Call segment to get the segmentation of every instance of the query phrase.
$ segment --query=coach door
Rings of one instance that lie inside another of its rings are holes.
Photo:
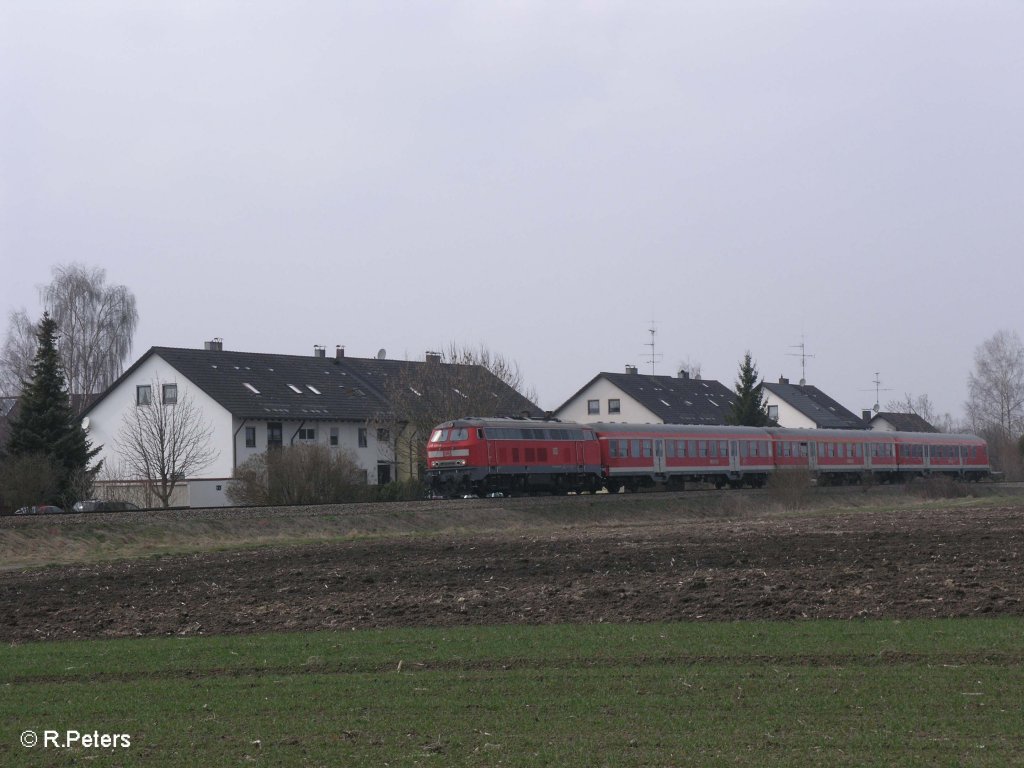
[[[654,465],[653,469],[656,474],[663,474],[665,471],[664,440],[653,440],[654,458]]]
[[[729,463],[731,472],[736,473],[740,472],[739,456],[738,441],[732,440],[729,444]]]

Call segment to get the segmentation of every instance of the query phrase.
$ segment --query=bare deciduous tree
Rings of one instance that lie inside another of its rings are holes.
[[[967,412],[975,431],[997,432],[1006,438],[1015,442],[1024,430],[1024,347],[1018,334],[1014,331],[1001,330],[977,348],[975,355],[975,369],[969,374]]]
[[[38,326],[29,317],[26,311],[22,309],[10,313],[8,320],[8,331],[0,355],[0,396],[11,397],[19,397],[23,385],[30,377],[32,364],[38,345]]]
[[[103,392],[121,374],[132,347],[132,340],[139,320],[134,295],[124,285],[106,285],[105,270],[73,264],[54,267],[52,283],[40,288],[40,295],[47,310],[59,329],[58,352],[76,412],[85,407],[87,398],[81,396]],[[26,311],[22,309],[9,314],[7,332],[0,357],[0,395],[17,396],[28,374],[36,348],[38,325],[30,320]]]
[[[187,393],[178,392],[174,402],[164,402],[162,382],[157,377],[151,385],[152,398],[149,403],[135,406],[125,416],[119,432],[117,450],[125,468],[135,477],[145,482],[163,507],[167,507],[175,486],[186,478],[202,471],[216,461],[219,453],[211,447],[212,429]]]
[[[53,281],[41,290],[43,302],[60,329],[59,350],[71,394],[86,395],[105,391],[123,371],[124,362],[130,354],[138,317],[134,295],[124,285],[106,285],[106,270],[72,264],[55,266]]]
[[[480,367],[534,404],[538,399],[536,391],[526,383],[525,378],[516,362],[498,353],[493,352],[483,344],[473,347],[452,342],[440,353],[441,357],[440,362],[452,366]]]
[[[940,431],[949,433],[959,431],[959,426],[949,412],[939,413],[927,394],[916,396],[906,392],[902,399],[889,401],[886,405],[886,411],[897,413],[916,414]]]
[[[525,385],[525,380],[517,364],[501,355],[490,352],[486,347],[464,347],[453,343],[442,352],[428,352],[426,362],[405,364],[388,379],[385,395],[392,409],[373,420],[377,425],[388,429],[393,437],[397,462],[407,466],[408,477],[416,476],[415,467],[425,459],[425,445],[431,429],[439,423],[463,416],[516,416],[525,412],[538,413],[535,393]]]

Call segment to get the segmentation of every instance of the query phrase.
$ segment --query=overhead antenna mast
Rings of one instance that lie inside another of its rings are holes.
[[[816,357],[815,354],[806,353],[806,348],[804,336],[801,334],[801,343],[798,345],[790,345],[790,348],[799,349],[800,353],[785,353],[789,356],[796,356],[801,358],[801,376],[800,385],[806,385],[806,359]]]
[[[880,410],[880,391],[892,391],[891,388],[885,388],[881,387],[882,382],[880,378],[880,372],[876,371],[874,381],[876,396],[873,411],[878,414]],[[870,389],[868,390],[860,390],[863,391],[871,391]]]
[[[651,341],[644,345],[650,347],[650,352],[648,355],[652,370],[651,371],[651,376],[655,375],[655,364],[663,358],[663,354],[656,353],[655,346],[655,339],[657,331],[656,327],[656,322],[652,319],[650,328],[648,329],[651,337]]]

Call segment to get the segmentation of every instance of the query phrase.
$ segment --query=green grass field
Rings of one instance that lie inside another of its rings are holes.
[[[31,644],[0,649],[2,676],[0,765],[254,765],[763,766],[767,765],[912,766],[1018,765],[1024,763],[1024,621],[1012,619],[890,622],[818,622],[472,628],[173,639],[169,638]],[[24,747],[18,742],[23,731],[57,731],[63,740],[68,729],[84,733],[129,734],[131,747],[117,749]]]

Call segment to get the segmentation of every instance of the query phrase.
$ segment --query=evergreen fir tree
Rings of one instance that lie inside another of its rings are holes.
[[[759,381],[757,368],[752,361],[751,355],[748,350],[739,369],[739,380],[735,383],[736,396],[729,419],[731,425],[761,427],[771,424],[764,398],[761,381]]]
[[[72,409],[57,351],[57,325],[47,312],[41,321],[38,336],[38,348],[32,365],[30,380],[23,383],[19,413],[12,424],[7,450],[11,457],[34,455],[49,457],[55,469],[57,493],[54,499],[39,499],[39,503],[74,503],[77,489],[90,484],[100,465],[90,468],[89,464],[99,452],[99,448],[93,449]]]

